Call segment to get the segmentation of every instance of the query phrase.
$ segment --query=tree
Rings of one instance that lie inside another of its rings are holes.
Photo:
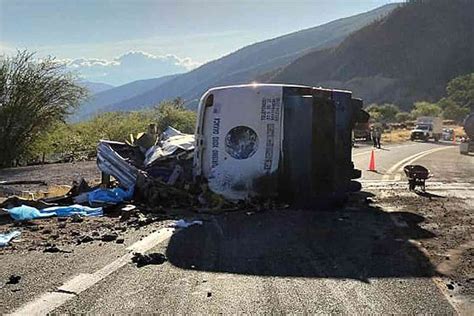
[[[439,102],[438,100],[438,105],[443,109],[443,113],[442,114],[444,119],[454,120],[454,121],[458,122],[462,122],[465,117],[469,114],[469,108],[460,106],[450,98],[442,98]]]
[[[424,101],[420,101],[422,102],[416,102],[411,112],[412,117],[415,118],[422,116],[429,116],[436,117],[440,115],[441,113],[441,107],[436,104],[431,103]]]
[[[410,113],[406,112],[400,112],[396,114],[396,121],[400,123],[402,123],[410,120],[411,118],[411,117]]]
[[[55,61],[51,56],[40,61],[34,59],[34,54],[26,51],[18,51],[15,57],[0,56],[0,167],[10,166],[14,160],[26,156],[32,143],[53,124],[65,119],[87,94],[87,90],[76,84],[76,78],[72,73],[67,72],[64,65]]]
[[[474,111],[474,73],[466,75],[457,77],[449,82],[446,89],[447,94],[447,98],[455,102],[459,107],[470,109],[470,111]]]
[[[400,112],[399,108],[396,105],[392,104],[385,104],[381,105],[373,104],[367,107],[366,110],[375,121],[384,122],[394,122],[396,119],[396,114]]]
[[[171,101],[164,101],[154,108],[155,118],[156,116],[157,127],[160,132],[164,131],[169,125],[179,130],[184,133],[194,133],[196,122],[196,112],[189,110],[184,107],[184,101],[180,98],[176,99]]]

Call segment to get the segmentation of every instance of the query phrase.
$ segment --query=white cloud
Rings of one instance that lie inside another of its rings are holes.
[[[4,42],[0,41],[0,55],[11,55],[15,53],[16,51],[13,47],[8,44]]]
[[[141,51],[131,51],[112,60],[93,58],[84,58],[63,60],[71,70],[76,70],[83,79],[91,81],[99,81],[117,85],[122,84],[136,80],[160,77],[166,75],[186,72],[200,65],[198,62],[194,61],[190,58],[181,58],[177,56],[169,54],[167,55],[157,56]]]

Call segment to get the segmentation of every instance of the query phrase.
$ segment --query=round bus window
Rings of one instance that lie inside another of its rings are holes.
[[[258,137],[255,131],[249,127],[243,126],[238,126],[231,129],[227,134],[225,140],[225,148],[227,153],[234,158],[239,160],[246,159],[254,155],[257,150],[258,146]]]

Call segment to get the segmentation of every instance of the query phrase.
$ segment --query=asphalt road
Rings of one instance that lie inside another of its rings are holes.
[[[42,313],[195,313],[204,314],[265,313],[426,314],[455,314],[456,310],[434,281],[438,274],[424,252],[411,241],[433,237],[432,233],[416,225],[402,231],[396,218],[413,217],[411,213],[399,212],[395,214],[375,205],[357,204],[344,209],[311,211],[291,210],[267,211],[256,213],[234,213],[203,217],[203,224],[175,231],[166,227],[168,222],[150,225],[137,231],[127,232],[126,244],[80,245],[69,254],[50,254],[30,252],[21,255],[9,253],[0,255],[0,280],[6,280],[10,274],[22,275],[22,280],[15,286],[0,285],[0,314],[16,312],[21,314]],[[428,166],[436,176],[433,181],[449,183],[474,184],[474,157],[459,155],[458,149],[448,144],[408,143],[375,150],[377,172],[366,171],[372,148],[364,146],[355,149],[353,157],[355,166],[363,170],[363,186],[403,180],[402,168],[405,163],[419,163]],[[130,261],[131,253],[138,249],[150,253],[159,252],[167,255],[167,261],[160,265],[151,265],[139,268]]]

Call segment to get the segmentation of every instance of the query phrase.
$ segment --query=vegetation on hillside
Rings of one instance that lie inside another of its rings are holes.
[[[371,104],[366,107],[366,111],[370,114],[373,121],[389,123],[396,122],[403,122],[416,119],[421,116],[440,116],[448,120],[452,120],[459,123],[472,111],[474,113],[474,73],[457,77],[450,81],[446,88],[446,95],[437,102],[433,103],[425,101],[419,101],[414,103],[410,112],[400,111],[399,107],[393,104]]]
[[[170,101],[165,101],[149,110],[130,112],[109,112],[101,114],[87,121],[71,124],[61,123],[54,126],[48,133],[44,133],[41,137],[36,140],[29,149],[29,160],[40,162],[49,157],[75,159],[79,159],[87,157],[94,156],[98,142],[102,139],[110,140],[123,141],[129,139],[130,134],[135,134],[147,131],[148,125],[152,123],[156,124],[159,132],[163,131],[166,127],[171,126],[185,133],[194,133],[194,129],[196,120],[196,113],[184,108],[182,100],[180,98]]]

